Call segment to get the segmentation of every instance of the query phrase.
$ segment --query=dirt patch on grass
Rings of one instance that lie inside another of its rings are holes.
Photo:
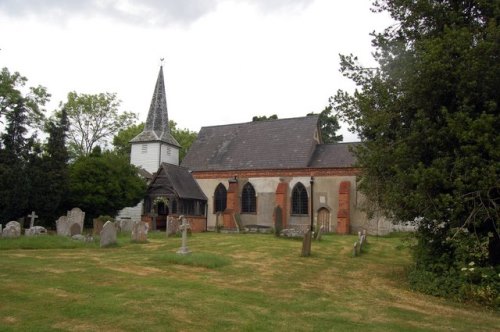
[[[14,317],[10,316],[7,316],[3,318],[2,321],[7,324],[13,324],[17,323],[18,319]]]
[[[138,276],[148,276],[153,274],[162,273],[164,272],[160,269],[150,267],[138,266],[114,266],[112,267],[105,267],[108,269],[114,271],[126,273],[131,274]]]
[[[114,327],[98,325],[87,322],[84,322],[72,320],[73,321],[65,321],[54,324],[51,328],[75,332],[80,332],[80,331],[84,332],[89,331],[103,331],[118,332],[123,330]]]

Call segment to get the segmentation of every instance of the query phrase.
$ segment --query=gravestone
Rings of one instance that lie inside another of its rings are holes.
[[[282,209],[279,205],[275,208],[274,212],[275,220],[275,235],[278,236],[279,236],[283,228],[283,216]]]
[[[124,218],[119,221],[120,231],[123,232],[132,232],[135,223],[132,219],[128,218]]]
[[[302,249],[301,256],[306,257],[310,256],[311,252],[311,248],[312,232],[310,229],[305,235],[304,237]]]
[[[85,241],[86,237],[84,235],[80,234],[76,234],[70,237],[74,240],[81,241],[83,241],[81,242]]]
[[[190,251],[187,245],[187,230],[191,228],[187,220],[184,216],[182,216],[178,218],[182,220],[182,224],[179,228],[182,232],[182,246],[177,252],[177,254],[185,255],[190,253]]]
[[[76,223],[73,223],[70,227],[70,236],[79,235],[77,234],[82,234],[82,230],[80,224]]]
[[[56,222],[57,235],[64,236],[69,236],[71,235],[70,232],[69,222],[68,221],[67,216],[61,216]]]
[[[179,226],[179,221],[174,218],[170,216],[167,216],[166,227],[166,234],[167,238],[168,236],[176,234],[178,230]]]
[[[47,235],[47,229],[41,226],[34,226],[30,228],[25,230],[25,236],[32,236]]]
[[[100,219],[96,218],[94,218],[93,221],[93,234],[96,235],[100,234],[101,231],[104,224],[104,221]]]
[[[0,238],[2,234],[2,224],[0,224]]]
[[[319,228],[318,233],[316,239],[319,241],[321,241],[322,235],[325,231],[325,226],[323,225]]]
[[[35,219],[39,217],[35,214],[35,211],[32,211],[30,215],[27,216],[30,218],[30,228],[33,228],[34,226]]]
[[[107,221],[104,225],[102,230],[100,233],[100,247],[105,247],[117,243],[117,229],[116,225],[112,222],[111,221]]]
[[[74,223],[77,223],[80,227],[80,233],[81,233],[84,227],[84,222],[85,214],[82,210],[77,207],[69,211],[68,210],[67,216],[68,222],[71,228]],[[70,234],[73,235],[75,234]]]
[[[357,241],[354,243],[353,250],[353,257],[355,257],[359,255],[359,244]]]
[[[5,226],[5,227],[2,232],[2,237],[11,238],[15,238],[20,236],[21,234],[21,226],[19,222],[15,221],[9,221]]]
[[[135,222],[132,227],[131,237],[132,241],[139,242],[147,242],[147,235],[149,227],[149,225],[142,221],[138,221],[140,222]]]

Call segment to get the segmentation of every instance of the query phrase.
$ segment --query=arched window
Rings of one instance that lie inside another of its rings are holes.
[[[256,196],[254,188],[250,183],[246,183],[243,188],[242,194],[241,205],[241,212],[244,213],[255,213],[256,211]]]
[[[221,182],[216,188],[214,194],[214,213],[221,212],[222,212],[226,209],[227,197],[227,191],[225,187]]]
[[[300,183],[297,183],[293,189],[292,194],[292,214],[307,215],[309,210],[308,203],[308,196],[307,191],[303,184],[299,182]]]

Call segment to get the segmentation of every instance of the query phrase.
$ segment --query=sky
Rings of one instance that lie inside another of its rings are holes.
[[[251,121],[253,116],[277,114],[279,118],[299,117],[311,112],[320,113],[328,103],[328,99],[339,89],[353,91],[354,85],[339,72],[339,54],[356,54],[363,64],[374,67],[370,31],[381,31],[392,23],[386,14],[370,12],[371,0],[335,1],[331,0],[72,0],[0,0],[0,68],[6,67],[12,72],[17,71],[28,78],[28,85],[44,85],[53,96],[47,108],[48,114],[66,100],[68,92],[97,94],[103,92],[116,93],[121,102],[120,110],[137,113],[139,121],[145,121],[162,58],[165,78],[169,118],[177,122],[179,127],[197,131],[203,126],[218,125]],[[358,136],[347,131],[344,124],[341,130],[345,141],[356,141]]]

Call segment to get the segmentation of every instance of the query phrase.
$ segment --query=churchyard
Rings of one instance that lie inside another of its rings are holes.
[[[404,280],[405,267],[411,264],[410,256],[402,241],[403,236],[369,237],[364,242],[361,254],[353,257],[353,245],[359,238],[354,235],[323,235],[321,241],[313,241],[311,257],[300,257],[302,241],[275,237],[270,234],[239,234],[195,233],[187,238],[190,254],[176,254],[183,246],[181,236],[166,237],[164,232],[149,232],[146,242],[131,241],[131,233],[118,233],[115,245],[102,248],[98,236],[87,242],[54,235],[0,239],[0,331],[170,331],[287,331],[444,331],[494,331],[500,329],[500,316],[497,311],[466,303],[457,303],[410,291]]]

